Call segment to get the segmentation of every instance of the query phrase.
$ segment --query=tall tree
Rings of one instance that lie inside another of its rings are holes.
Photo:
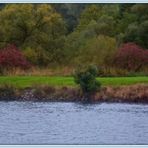
[[[124,15],[124,20],[127,20],[128,17],[126,16],[134,16],[127,24],[125,29],[122,30],[126,31],[124,33],[123,41],[126,42],[134,42],[146,49],[148,49],[148,41],[147,43],[148,37],[148,5],[146,4],[147,5],[141,4],[136,4],[131,7],[131,11],[125,16]],[[122,21],[120,22],[124,24],[124,22]]]
[[[61,15],[56,12],[49,4],[40,4],[36,5],[30,4],[9,4],[4,7],[0,12],[0,34],[1,32],[0,41],[0,46],[4,46],[9,43],[12,43],[24,49],[29,47],[33,49],[40,49],[48,51],[48,57],[49,61],[47,62],[55,62],[59,59],[59,55],[62,55],[63,46],[65,38],[66,29],[65,24]]]
[[[93,26],[95,30],[98,35],[101,34],[112,36],[114,36],[116,33],[116,26],[119,13],[119,6],[114,4],[94,4],[96,5],[92,4],[94,5],[89,5],[83,12],[81,16],[79,24],[77,28],[78,31],[81,31],[86,29],[89,24],[93,21],[97,22],[95,26]]]
[[[68,29],[68,33],[72,32],[74,30],[78,23],[80,16],[80,15],[83,10],[88,4],[79,4],[81,3],[77,4],[76,3],[74,4],[69,3],[65,3],[63,4],[52,4],[59,14],[60,13],[62,15],[66,23]]]

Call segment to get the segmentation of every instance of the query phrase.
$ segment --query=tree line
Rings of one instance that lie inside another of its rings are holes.
[[[148,4],[4,4],[0,6],[0,67],[9,67],[8,59],[3,56],[8,54],[8,50],[14,50],[14,45],[16,48],[16,52],[21,52],[21,54],[30,65],[41,67],[60,66],[64,66],[75,67],[81,64],[85,65],[94,64],[102,68],[102,71],[107,71],[110,69],[122,69],[134,72],[147,71],[148,59],[148,11]],[[7,53],[3,54],[6,48]]]

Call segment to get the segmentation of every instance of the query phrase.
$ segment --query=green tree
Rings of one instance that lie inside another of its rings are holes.
[[[48,62],[61,62],[62,57],[59,58],[59,53],[63,52],[63,45],[64,47],[66,29],[65,24],[60,14],[57,13],[50,5],[44,4],[32,5],[34,4],[9,4],[4,7],[0,12],[0,34],[1,32],[0,41],[0,46],[4,46],[9,43],[12,43],[23,49],[29,48],[36,49],[42,49],[48,52]]]
[[[88,25],[86,29],[79,32],[80,31],[75,31],[69,35],[67,36],[65,46],[65,51],[66,57],[67,61],[66,59],[67,64],[74,65],[76,65],[80,63],[76,57],[79,57],[81,54],[81,49],[83,49],[83,48],[87,42],[89,40],[97,36],[95,29],[96,23],[95,21],[91,21],[89,25]]]
[[[99,81],[97,80],[96,79],[96,78],[98,74],[98,70],[96,66],[89,66],[85,67],[80,67],[75,71],[74,78],[75,82],[80,85],[81,88],[84,95],[84,101],[90,102],[90,100],[91,102],[93,98],[92,98],[93,96],[96,92],[97,91],[100,89],[101,85]]]
[[[148,30],[148,24],[147,20],[148,18],[148,5],[140,4],[131,4],[133,5],[128,5],[128,6],[124,12],[122,14],[122,18],[121,18],[117,28],[118,28],[118,32],[121,34],[123,34],[121,40],[124,42],[134,42],[143,47],[144,48],[148,48],[147,39],[148,41],[148,34],[147,36]]]
[[[126,42],[134,42],[146,49],[148,49],[148,41],[147,43],[148,37],[148,21],[144,21],[140,24],[130,24],[127,29],[123,38],[123,41]]]
[[[95,30],[98,36],[99,35],[104,35],[111,36],[115,36],[116,30],[115,26],[116,28],[116,22],[112,16],[104,15],[103,15],[98,19],[97,24]]]
[[[102,11],[100,10],[102,10],[102,6],[99,5],[99,6],[92,4],[94,5],[91,5],[87,7],[86,8],[82,13],[80,19],[79,24],[77,28],[79,31],[84,30],[87,26],[92,20],[97,21],[100,16],[102,15]]]
[[[107,33],[109,36],[113,36],[115,34],[116,30],[116,26],[119,14],[119,6],[114,4],[94,4],[96,5],[92,4],[94,5],[89,5],[82,13],[81,18],[80,16],[80,21],[78,26],[77,29],[79,31],[85,30],[90,23],[90,22],[95,21],[97,23],[95,27],[96,27],[96,29],[97,33],[106,35]]]
[[[89,64],[94,64],[106,68],[112,64],[113,58],[116,52],[117,44],[115,39],[107,36],[99,35],[101,36],[98,36],[88,40],[86,44],[80,48],[79,54],[80,55],[76,57],[76,61],[79,61],[79,63],[85,63],[86,65]]]
[[[78,23],[80,16],[80,15],[82,11],[88,4],[83,4],[77,3],[79,4],[74,3],[76,4],[66,3],[66,4],[64,3],[62,4],[52,4],[57,11],[58,12],[62,15],[66,23],[68,29],[68,33],[72,32],[74,30]]]
[[[131,7],[131,12],[135,14],[137,16],[137,20],[140,24],[143,20],[144,21],[148,20],[148,4],[136,4]]]

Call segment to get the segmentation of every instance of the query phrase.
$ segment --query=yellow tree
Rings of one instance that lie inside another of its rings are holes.
[[[9,4],[4,7],[0,12],[0,34],[1,32],[0,41],[0,46],[4,46],[7,44],[14,44],[22,48],[22,49],[31,48],[34,50],[39,49],[48,51],[49,62],[55,60],[57,60],[56,55],[58,58],[58,54],[61,54],[64,42],[66,29],[65,24],[60,14],[59,14],[48,4]],[[32,51],[35,52],[37,51]]]

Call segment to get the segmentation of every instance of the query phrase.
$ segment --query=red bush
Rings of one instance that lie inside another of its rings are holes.
[[[3,68],[11,68],[18,67],[24,69],[26,69],[30,67],[30,64],[29,63],[19,49],[17,49],[17,47],[13,45],[8,45],[7,47],[0,50],[0,67]]]
[[[127,44],[123,44],[119,49],[115,58],[115,62],[118,67],[126,69],[130,71],[139,71],[142,67],[147,65],[148,63],[148,51],[143,49],[139,46],[134,43],[125,43]]]

